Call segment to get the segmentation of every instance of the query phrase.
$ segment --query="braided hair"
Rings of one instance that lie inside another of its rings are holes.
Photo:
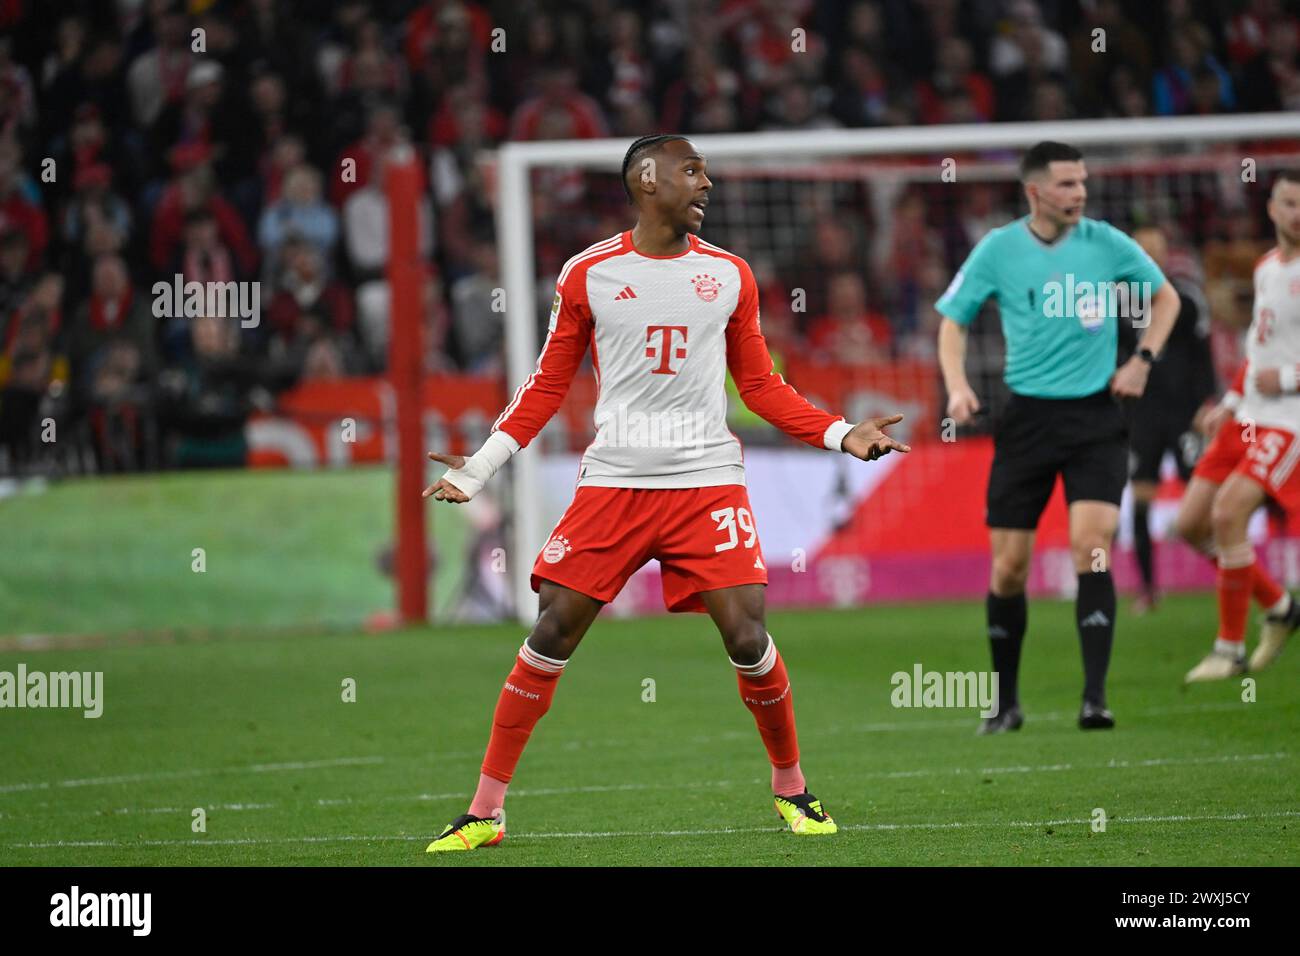
[[[670,141],[687,139],[685,135],[673,134],[653,134],[638,138],[630,145],[625,155],[622,165],[622,180],[625,192],[628,198],[629,204],[634,204],[633,194],[627,184],[627,172],[636,161],[662,144]]]

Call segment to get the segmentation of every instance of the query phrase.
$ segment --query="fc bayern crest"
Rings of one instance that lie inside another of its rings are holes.
[[[691,280],[697,294],[704,302],[711,302],[716,300],[722,285],[713,275],[701,274],[696,276]]]
[[[543,550],[542,555],[544,561],[550,564],[555,564],[560,562],[568,551],[572,550],[567,538],[561,535],[557,535],[549,541]]]

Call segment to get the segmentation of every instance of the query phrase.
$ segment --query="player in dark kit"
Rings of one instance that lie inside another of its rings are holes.
[[[1181,480],[1188,483],[1203,443],[1192,424],[1201,408],[1218,394],[1209,337],[1210,323],[1209,306],[1200,289],[1189,278],[1172,275],[1168,278],[1179,294],[1181,306],[1177,321],[1158,362],[1152,366],[1145,393],[1135,401],[1130,426],[1130,473],[1133,496],[1133,524],[1134,546],[1144,588],[1134,603],[1134,610],[1141,613],[1154,607],[1157,599],[1153,549],[1148,512],[1156,495],[1162,461],[1167,451],[1173,456]],[[1156,227],[1143,227],[1133,231],[1133,238],[1162,270],[1166,269],[1169,248],[1164,232]],[[1141,330],[1126,322],[1121,352],[1132,353]]]
[[[994,435],[995,452],[987,490],[987,523],[990,529],[992,571],[986,613],[994,669],[999,675],[999,711],[980,725],[981,734],[1019,729],[1023,721],[1017,690],[1018,667],[1027,618],[1025,594],[1036,526],[1060,474],[1068,503],[1071,551],[1078,579],[1076,618],[1086,676],[1078,726],[1100,730],[1115,725],[1105,699],[1105,681],[1113,640],[1116,603],[1110,556],[1128,464],[1127,426],[1118,399],[1142,396],[1151,365],[1169,336],[1179,308],[1179,297],[1147,254],[1109,223],[1084,218],[1086,170],[1079,151],[1063,143],[1043,142],[1028,150],[1020,168],[1031,214],[990,232],[977,244],[935,307],[942,315],[938,352],[949,396],[948,414],[959,426],[981,407],[964,371],[966,330],[988,298],[997,298],[1006,346],[1005,380],[1012,397]],[[1136,355],[1116,369],[1119,312],[1141,313],[1145,329]]]

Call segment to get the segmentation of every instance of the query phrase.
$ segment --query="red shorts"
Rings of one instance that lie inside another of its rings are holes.
[[[1220,484],[1232,474],[1241,474],[1262,486],[1271,499],[1289,514],[1300,512],[1300,471],[1296,468],[1300,457],[1300,444],[1293,433],[1282,429],[1259,427],[1254,429],[1253,441],[1247,440],[1250,436],[1247,426],[1230,420],[1221,427],[1195,467],[1192,475]]]
[[[653,558],[661,563],[664,602],[669,611],[705,611],[699,592],[746,584],[767,584],[767,573],[746,488],[738,485],[663,490],[581,486],[535,562],[530,582],[536,592],[544,579],[606,602],[613,600],[633,573]]]

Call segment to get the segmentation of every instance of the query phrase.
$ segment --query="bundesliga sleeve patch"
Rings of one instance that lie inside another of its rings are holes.
[[[556,329],[562,301],[562,297],[561,292],[557,289],[553,302],[548,325],[548,331],[553,333]]]

